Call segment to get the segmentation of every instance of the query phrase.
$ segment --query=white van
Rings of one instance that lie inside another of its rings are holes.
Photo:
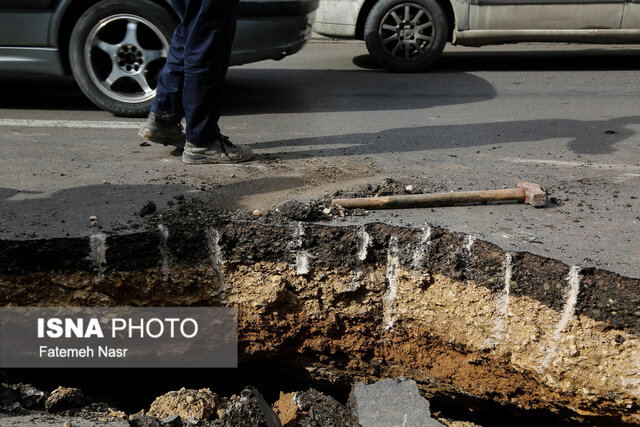
[[[562,42],[627,44],[640,43],[640,0],[321,0],[316,16],[315,32],[331,37],[364,39],[370,53],[383,67],[395,72],[412,72],[424,70],[440,56],[446,42],[468,46],[525,42]]]

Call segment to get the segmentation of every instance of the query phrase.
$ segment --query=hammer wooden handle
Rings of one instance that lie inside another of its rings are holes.
[[[546,188],[527,183],[520,183],[517,188],[493,190],[469,191],[442,193],[407,195],[364,198],[334,199],[331,205],[338,205],[344,208],[382,209],[403,208],[415,208],[449,206],[460,204],[496,202],[505,201],[523,201],[538,207],[544,206],[546,202]],[[527,187],[532,185],[543,189],[539,196],[533,197]]]

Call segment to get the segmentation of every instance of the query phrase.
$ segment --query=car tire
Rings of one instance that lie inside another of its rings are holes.
[[[441,54],[447,40],[448,28],[446,15],[440,5],[434,0],[380,0],[373,7],[367,17],[365,24],[365,40],[368,51],[382,67],[394,72],[418,72],[427,69]]]
[[[97,106],[118,116],[141,117],[147,115],[154,97],[159,74],[165,61],[173,31],[179,21],[170,12],[157,4],[146,0],[106,0],[98,3],[87,10],[79,19],[73,28],[69,44],[69,59],[74,78],[85,95]]]

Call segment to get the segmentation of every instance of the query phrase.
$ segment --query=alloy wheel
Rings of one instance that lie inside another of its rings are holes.
[[[158,76],[166,59],[169,46],[169,42],[155,25],[142,17],[128,14],[116,14],[101,20],[92,28],[85,42],[84,49],[85,62],[89,76],[98,89],[112,99],[127,103],[138,103],[147,101],[155,97]]]
[[[413,61],[428,53],[433,43],[435,37],[433,19],[430,13],[423,7],[414,3],[404,3],[396,6],[389,10],[380,22],[378,34],[385,50],[393,57],[397,60],[404,61]]]

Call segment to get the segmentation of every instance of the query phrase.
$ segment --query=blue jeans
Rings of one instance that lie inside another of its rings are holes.
[[[221,113],[223,98],[224,80],[228,68],[232,42],[235,34],[239,0],[172,0],[173,6],[183,19],[174,32],[166,63],[160,74],[156,96],[150,110],[161,120],[179,120],[184,116],[186,120],[186,139],[194,145],[202,146],[215,140],[220,132],[218,124]]]

